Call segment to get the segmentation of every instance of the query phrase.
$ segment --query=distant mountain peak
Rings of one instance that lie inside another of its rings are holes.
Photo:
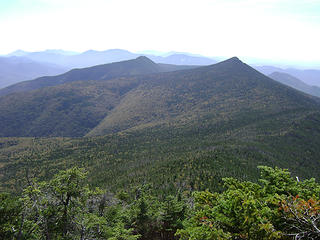
[[[152,60],[145,56],[140,56],[135,59],[139,61],[147,62],[155,64]]]
[[[24,56],[28,54],[29,53],[20,49],[17,50],[13,52],[8,54],[7,56]]]
[[[137,57],[136,59],[141,59],[148,60],[152,61],[147,57],[142,55],[142,56]]]
[[[132,53],[127,50],[123,49],[107,49],[109,50],[105,50],[104,52],[108,52],[119,53]]]
[[[239,61],[241,60],[237,57],[235,56],[229,59],[231,60],[235,60]]]
[[[233,62],[244,63],[237,57],[235,56],[226,60],[224,61],[227,62]]]
[[[92,54],[98,52],[95,50],[89,49],[91,50],[88,50],[82,53],[83,54]]]
[[[229,68],[239,67],[244,68],[251,68],[251,67],[247,65],[243,62],[237,57],[233,57],[228,59],[227,59],[216,64],[209,65],[211,66],[209,67],[225,66]]]

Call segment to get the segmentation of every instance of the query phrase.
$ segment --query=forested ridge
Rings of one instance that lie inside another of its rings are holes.
[[[253,69],[235,57],[215,65],[164,73],[163,72],[144,75],[95,80],[77,81],[72,77],[69,83],[0,97],[0,130],[5,137],[0,138],[0,170],[1,190],[12,192],[20,192],[25,182],[26,172],[43,180],[47,180],[60,170],[78,166],[88,170],[89,183],[93,186],[108,187],[113,191],[146,182],[151,183],[162,193],[171,193],[181,186],[186,189],[203,190],[207,188],[212,191],[222,188],[221,177],[236,177],[240,179],[258,180],[257,165],[277,166],[288,169],[302,178],[319,177],[320,111],[319,100],[276,82]],[[107,73],[99,72],[100,77],[109,72],[118,72],[129,64],[134,72],[138,69],[160,67],[145,58],[97,67],[99,69],[108,69]],[[94,67],[83,70],[90,76],[94,75]]]

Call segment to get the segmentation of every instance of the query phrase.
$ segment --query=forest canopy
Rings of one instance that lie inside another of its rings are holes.
[[[202,240],[225,239],[320,239],[320,185],[313,179],[308,179],[301,181],[297,178],[293,178],[287,170],[283,169],[260,166],[260,178],[258,182],[242,181],[232,178],[223,178],[224,190],[219,192],[200,191],[192,192],[185,192],[177,191],[175,195],[157,196],[150,185],[137,186],[129,191],[121,190],[116,193],[111,193],[98,188],[90,189],[87,183],[87,172],[82,168],[75,167],[67,170],[61,171],[50,180],[41,182],[31,178],[21,195],[15,196],[5,193],[1,193],[0,198],[1,202],[0,209],[0,239],[105,239],[114,240],[161,239]]]

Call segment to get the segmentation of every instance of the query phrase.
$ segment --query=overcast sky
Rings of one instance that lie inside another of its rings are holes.
[[[77,51],[84,51],[89,49],[102,50],[117,48],[126,49],[131,51],[154,50],[166,52],[171,51],[182,51],[196,53],[208,56],[221,56],[228,57],[237,56],[241,58],[247,57],[280,61],[309,63],[314,62],[320,63],[320,0],[156,0],[11,0],[0,0],[0,54],[5,54],[18,49],[29,51],[38,51],[48,49],[61,49]]]

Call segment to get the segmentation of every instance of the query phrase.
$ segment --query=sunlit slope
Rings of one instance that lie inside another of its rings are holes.
[[[133,60],[92,67],[90,68],[73,70],[63,75],[52,77],[45,77],[30,81],[18,84],[3,90],[13,90],[18,92],[9,94],[6,96],[0,96],[0,137],[19,137],[34,136],[39,137],[60,136],[79,137],[83,136],[91,130],[118,104],[120,100],[126,93],[140,84],[141,80],[130,75],[139,75],[155,73],[163,71],[172,71],[183,68],[183,66],[165,65],[159,65],[144,57],[140,57]]]

